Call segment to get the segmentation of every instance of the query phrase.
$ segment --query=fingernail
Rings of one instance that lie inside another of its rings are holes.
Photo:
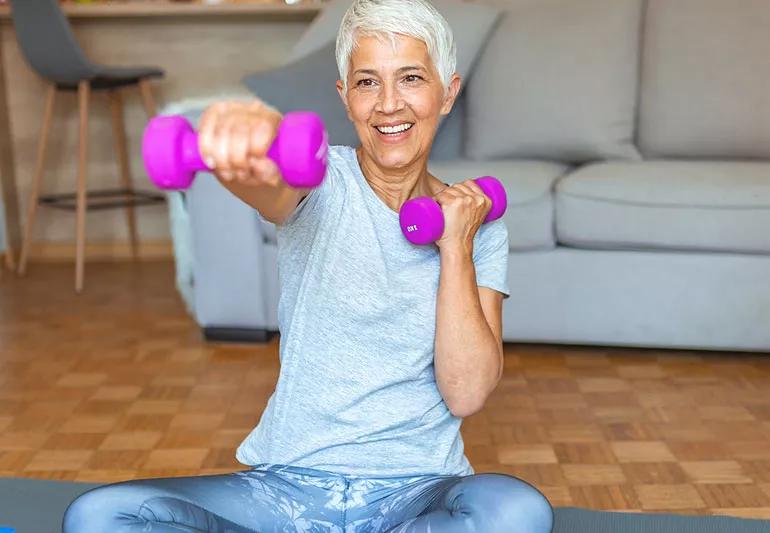
[[[209,169],[214,169],[215,167],[215,162],[213,158],[209,157],[207,158],[205,158],[204,162]]]

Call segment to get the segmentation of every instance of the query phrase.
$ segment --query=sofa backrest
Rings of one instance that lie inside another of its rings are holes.
[[[638,159],[639,155],[633,141],[637,101],[640,30],[644,0],[481,0],[503,8],[504,14],[489,41],[467,85],[467,121],[466,155],[474,159],[511,157],[544,159],[576,163],[600,159]]]
[[[770,158],[770,0],[648,0],[644,31],[638,140],[638,144],[645,157],[763,158]]]

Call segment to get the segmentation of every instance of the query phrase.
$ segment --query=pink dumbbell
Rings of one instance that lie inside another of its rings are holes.
[[[440,205],[430,197],[420,197],[407,201],[400,210],[400,225],[403,233],[407,239],[414,244],[422,245],[434,242],[440,238],[444,231],[444,218]],[[504,188],[498,180],[491,176],[485,176],[474,180],[484,192],[492,200],[492,207],[484,221],[485,223],[493,221],[501,217],[505,212],[507,205],[507,196]]]
[[[147,172],[152,180],[160,189],[189,189],[196,172],[211,169],[202,161],[198,146],[198,136],[189,122],[183,116],[170,115],[154,117],[146,127],[143,138],[142,154]],[[278,165],[285,182],[296,188],[310,188],[318,186],[323,180],[326,172],[328,145],[328,139],[323,123],[316,113],[300,111],[287,113],[280,124],[278,133],[266,156]]]

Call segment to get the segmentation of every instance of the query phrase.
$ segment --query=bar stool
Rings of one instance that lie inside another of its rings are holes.
[[[38,204],[69,210],[76,210],[76,263],[75,290],[80,293],[83,288],[85,244],[85,222],[87,209],[126,208],[132,254],[136,259],[138,247],[134,206],[161,203],[166,199],[161,193],[134,191],[131,181],[120,88],[138,85],[148,119],[157,113],[149,80],[164,76],[163,70],[152,67],[113,67],[93,63],[85,57],[57,0],[11,0],[12,17],[19,46],[29,65],[48,82],[47,94],[34,174],[27,211],[18,270],[20,276],[25,272],[34,221]],[[77,193],[40,196],[40,190],[55,99],[57,91],[76,91],[78,95],[79,107],[79,148]],[[106,91],[109,98],[116,149],[123,187],[115,189],[86,191],[86,172],[88,149],[87,137],[90,95],[92,91]]]

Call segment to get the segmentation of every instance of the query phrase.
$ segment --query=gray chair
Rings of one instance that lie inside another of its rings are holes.
[[[116,67],[97,64],[88,60],[76,40],[66,17],[56,0],[12,0],[12,18],[19,46],[30,67],[48,82],[48,87],[34,177],[28,206],[18,271],[22,275],[25,271],[37,205],[41,204],[77,212],[76,269],[75,290],[81,293],[83,286],[85,239],[85,218],[87,209],[126,208],[132,252],[137,257],[138,246],[134,206],[163,202],[165,197],[159,193],[137,191],[132,188],[123,117],[123,104],[119,89],[137,84],[149,119],[157,113],[148,80],[164,76],[163,70],[152,67]],[[40,189],[44,168],[47,143],[54,107],[55,97],[58,91],[78,91],[80,123],[78,180],[76,193],[41,196]],[[86,175],[88,119],[90,94],[92,90],[107,91],[110,103],[116,151],[121,173],[122,188],[94,191],[86,191]]]

